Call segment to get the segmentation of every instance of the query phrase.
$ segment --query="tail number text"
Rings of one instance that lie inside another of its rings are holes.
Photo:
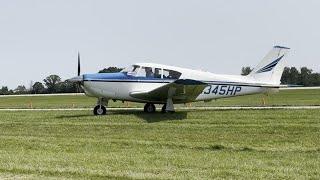
[[[233,96],[237,94],[238,93],[240,93],[242,88],[241,87],[241,86],[224,85],[210,85],[208,86],[204,89],[203,94],[207,94],[224,95],[233,95]]]

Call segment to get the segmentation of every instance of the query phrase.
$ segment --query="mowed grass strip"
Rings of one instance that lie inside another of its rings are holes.
[[[75,178],[146,178],[175,179],[196,178],[240,178],[244,179],[271,178],[300,179],[307,178],[320,179],[320,173],[320,118],[320,110],[218,110],[216,111],[179,111],[173,114],[146,114],[139,111],[110,111],[107,116],[92,116],[90,111],[55,112],[0,112],[0,178]]]
[[[205,103],[201,102],[192,103],[191,106],[265,106],[275,106],[316,105],[320,105],[320,90],[285,90],[275,94],[266,95],[262,94],[244,96],[228,98],[220,99]],[[73,96],[67,95],[65,96],[56,96],[18,97],[0,97],[0,108],[92,108],[96,105],[97,99],[95,98],[84,96]],[[140,103],[127,102],[123,103],[121,101],[113,102],[111,99],[109,102],[109,107],[142,107],[145,105]],[[182,106],[189,106],[189,104],[185,105],[177,105],[177,107]],[[263,100],[265,103],[264,105]]]

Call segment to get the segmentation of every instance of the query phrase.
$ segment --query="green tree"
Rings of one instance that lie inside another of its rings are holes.
[[[306,86],[310,86],[312,85],[310,77],[312,73],[312,69],[308,69],[307,67],[303,67],[300,69],[299,84]]]
[[[320,86],[320,74],[318,73],[313,73],[311,76],[312,86]]]
[[[44,80],[44,82],[47,88],[48,93],[54,93],[58,92],[58,85],[61,81],[61,78],[57,75],[51,75],[47,77]]]
[[[290,74],[290,68],[289,67],[285,67],[281,77],[281,83],[284,84],[289,84]]]
[[[253,69],[254,68],[252,68],[248,66],[246,67],[242,67],[241,71],[241,75],[245,76],[251,73]]]
[[[32,87],[32,92],[30,93],[35,94],[39,94],[47,92],[46,91],[45,87],[44,86],[41,82],[35,82]]]
[[[299,79],[300,73],[296,67],[291,67],[290,70],[289,84],[294,84],[299,85]]]
[[[281,78],[281,83],[284,84],[297,84],[295,85],[299,84],[299,80],[300,72],[296,69],[298,68],[292,67],[285,67]]]
[[[17,94],[24,94],[28,93],[28,92],[25,86],[23,85],[19,85],[15,90],[14,88],[14,93]]]
[[[105,68],[99,71],[99,73],[114,73],[119,72],[124,68],[112,67],[107,67],[109,68]]]
[[[0,90],[0,95],[8,95],[13,94],[13,91],[8,89],[8,87],[6,86],[2,86],[2,88]]]
[[[58,91],[56,92],[63,93],[75,93],[79,91],[82,92],[80,91],[82,90],[78,89],[77,85],[78,87],[77,83],[67,82],[69,81],[63,81],[65,82],[60,82],[58,85]]]

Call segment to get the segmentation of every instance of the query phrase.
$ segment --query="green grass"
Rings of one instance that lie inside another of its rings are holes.
[[[214,100],[208,103],[200,102],[192,103],[192,106],[262,106],[262,99],[265,98],[266,106],[275,106],[284,105],[288,106],[299,105],[320,105],[320,90],[286,90],[276,94],[272,94],[267,96],[262,94],[245,96],[229,98]],[[84,96],[47,96],[43,97],[0,97],[0,108],[63,108],[92,108],[96,104],[97,99]],[[115,102],[111,101],[109,103],[109,107],[143,107],[144,104],[136,103],[131,103],[127,104],[119,101]]]
[[[77,178],[94,179],[119,178],[200,179],[218,178],[251,179],[320,179],[320,173],[320,110],[218,110],[216,111],[179,111],[174,114],[165,114],[157,113],[152,115],[143,113],[139,111],[110,111],[107,116],[92,116],[92,111],[74,111],[12,112],[0,111],[0,179],[7,178],[25,178],[29,179],[60,178]]]

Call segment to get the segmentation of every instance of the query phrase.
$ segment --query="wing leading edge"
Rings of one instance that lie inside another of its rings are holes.
[[[200,81],[189,79],[178,79],[178,80],[155,89],[147,92],[132,92],[131,91],[130,96],[138,99],[157,102],[166,102],[167,99],[171,97],[174,102],[189,102],[195,100],[202,92],[207,85],[207,83],[204,83]]]

